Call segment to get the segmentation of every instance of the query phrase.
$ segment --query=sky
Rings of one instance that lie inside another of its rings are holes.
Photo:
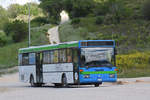
[[[21,4],[22,5],[27,3],[28,2],[34,2],[39,3],[39,0],[0,0],[0,5],[4,7],[5,8],[6,8],[11,4],[16,4],[14,3]]]

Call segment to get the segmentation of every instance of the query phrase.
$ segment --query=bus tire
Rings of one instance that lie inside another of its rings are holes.
[[[67,78],[65,74],[62,75],[61,83],[62,87],[68,87],[67,80]]]
[[[95,87],[99,87],[100,84],[96,83],[98,84],[94,84]]]

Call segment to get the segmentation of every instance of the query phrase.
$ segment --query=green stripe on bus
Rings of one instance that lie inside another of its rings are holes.
[[[37,48],[30,48],[22,50],[19,50],[19,53],[23,53],[34,52],[43,51],[56,49],[65,48],[74,47],[78,47],[78,43],[73,43],[75,44],[62,44],[54,46],[41,47]]]
[[[116,71],[95,71],[91,72],[80,72],[80,74],[116,74],[118,72]]]

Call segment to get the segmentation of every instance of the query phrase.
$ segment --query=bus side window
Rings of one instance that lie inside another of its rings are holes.
[[[72,62],[72,49],[67,49],[67,61],[68,63]]]
[[[77,70],[78,66],[78,55],[79,57],[78,53],[78,49],[73,49],[73,57],[74,69]]]
[[[54,63],[54,51],[50,51],[50,62],[51,64]]]
[[[29,65],[29,54],[27,53],[25,53],[21,56],[23,56],[22,59],[22,65]]]
[[[55,50],[54,53],[54,57],[53,61],[54,63],[58,63],[58,50]]]
[[[78,63],[78,49],[73,49],[73,61],[74,63]]]
[[[35,59],[35,53],[30,53],[29,56],[29,64],[31,65],[35,65],[35,61],[36,57]]]
[[[60,49],[59,52],[59,59],[60,63],[65,63],[66,61],[66,49]]]
[[[49,64],[50,62],[50,51],[46,51],[44,52],[43,53],[43,63],[45,64]]]
[[[18,65],[21,66],[22,64],[22,54],[19,54],[18,58],[19,60]]]

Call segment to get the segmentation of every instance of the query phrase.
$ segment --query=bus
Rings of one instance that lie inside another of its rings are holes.
[[[62,43],[58,44],[48,45],[38,46],[34,46],[26,48],[23,48],[19,49],[18,57],[19,61],[18,60],[19,66],[19,80],[22,82],[30,83],[32,87],[33,86],[41,86],[45,84],[50,83],[54,84],[56,86],[65,86],[63,87],[70,85],[93,85],[97,87],[104,82],[116,82],[117,78],[116,60],[116,56],[115,41],[113,40],[82,40],[78,41],[75,41]]]

